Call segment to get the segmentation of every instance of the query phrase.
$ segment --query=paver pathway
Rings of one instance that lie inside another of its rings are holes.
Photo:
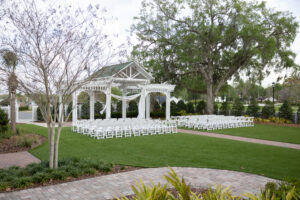
[[[41,200],[73,200],[77,199],[94,200],[110,199],[116,196],[128,195],[132,194],[131,185],[135,185],[136,181],[143,180],[145,184],[150,184],[151,180],[155,183],[166,183],[162,176],[165,175],[169,172],[169,168],[148,168],[146,169],[141,169],[133,171],[97,177],[71,182],[55,185],[24,190],[8,193],[0,193],[0,200],[15,200],[19,199],[34,200],[40,199]],[[230,186],[234,194],[242,194],[246,192],[255,193],[259,192],[259,188],[263,188],[266,183],[272,181],[276,181],[276,180],[257,175],[225,170],[210,169],[204,168],[186,168],[174,167],[173,169],[178,173],[179,177],[184,176],[185,180],[194,187],[207,188],[209,185],[220,184],[224,186]]]
[[[0,168],[6,168],[12,166],[17,166],[24,167],[29,164],[32,163],[39,163],[40,161],[40,160],[28,152],[26,151],[22,151],[24,152],[20,152],[10,153],[0,154]]]
[[[295,144],[280,142],[266,140],[250,138],[243,137],[237,136],[228,135],[213,133],[204,132],[191,130],[182,129],[178,129],[178,132],[184,133],[193,134],[199,135],[212,137],[219,138],[234,140],[239,141],[254,143],[268,145],[281,147],[297,149],[300,150],[300,144]]]

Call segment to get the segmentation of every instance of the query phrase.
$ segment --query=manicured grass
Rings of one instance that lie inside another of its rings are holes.
[[[145,136],[115,139],[99,140],[71,132],[70,128],[64,128],[61,138],[59,153],[60,158],[77,156],[81,158],[90,158],[96,160],[101,160],[108,163],[146,167],[180,166],[183,167],[203,167],[241,171],[263,175],[279,179],[283,179],[286,177],[291,177],[300,178],[300,151],[292,149],[269,146],[208,137],[195,135],[183,134]],[[44,144],[30,151],[36,156],[43,160],[47,160],[48,156],[48,143]],[[46,128],[30,125],[22,125],[22,128],[32,132],[40,133],[46,136],[47,132]]]
[[[255,124],[255,126],[253,127],[234,128],[230,129],[226,129],[209,131],[209,132],[218,133],[229,135],[246,137],[251,138],[261,139],[275,141],[284,142],[289,143],[300,144],[300,128],[296,127],[275,126],[262,124]]]

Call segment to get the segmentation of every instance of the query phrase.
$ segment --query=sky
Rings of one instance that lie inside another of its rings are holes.
[[[130,38],[131,42],[135,42],[134,36],[130,36],[130,32],[129,30],[131,25],[134,22],[133,17],[138,15],[141,7],[142,0],[97,0],[99,1],[92,0],[88,0],[84,1],[80,0],[72,0],[76,4],[99,3],[100,6],[106,8],[109,14],[118,20],[114,23],[109,25],[108,28],[112,33],[118,33],[119,36],[117,40],[114,41],[117,43],[126,43],[128,38]],[[300,0],[266,0],[268,6],[276,10],[283,11],[289,11],[295,16],[297,21],[300,22]],[[277,74],[272,73],[267,77],[263,80],[262,85],[265,87],[270,86],[274,82],[275,82],[278,76],[281,75],[281,76],[285,75],[285,71],[280,74]],[[292,47],[293,51],[297,54],[296,63],[300,65],[300,36],[299,33]]]

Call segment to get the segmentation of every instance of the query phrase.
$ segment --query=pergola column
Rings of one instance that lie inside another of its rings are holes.
[[[170,120],[170,92],[166,92],[166,120]]]
[[[92,91],[89,93],[90,99],[90,120],[94,120],[94,105],[95,95],[94,91]]]
[[[139,118],[141,119],[145,119],[145,91],[143,88],[142,91],[140,98],[140,103],[138,103],[142,106],[139,106]]]
[[[111,117],[111,88],[109,85],[106,90],[106,119],[110,119]]]
[[[72,97],[73,97],[72,106],[72,122],[75,123],[76,123],[77,119],[77,92],[75,92],[77,91],[73,92]]]
[[[150,92],[146,97],[146,118],[149,119],[150,119]]]
[[[126,117],[126,102],[125,98],[126,94],[126,88],[123,88],[122,91],[122,98],[123,96],[122,101],[122,118],[125,119]]]

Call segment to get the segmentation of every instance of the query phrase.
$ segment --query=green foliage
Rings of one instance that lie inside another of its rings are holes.
[[[118,101],[117,103],[116,112],[122,112],[122,101]]]
[[[6,169],[0,169],[0,191],[4,191],[8,188],[22,188],[30,186],[34,184],[40,184],[48,182],[51,180],[66,180],[67,177],[74,177],[76,178],[83,175],[91,175],[97,173],[98,171],[103,172],[110,172],[113,166],[110,164],[105,163],[86,159],[72,158],[64,159],[59,161],[57,169],[52,169],[48,168],[49,163],[44,161],[40,163],[35,163],[27,165],[25,168],[13,167]]]
[[[131,112],[138,112],[138,107],[136,102],[134,101],[130,101],[128,107],[128,111]]]
[[[257,102],[255,98],[252,98],[249,105],[248,106],[246,113],[246,114],[254,117],[258,117],[258,115],[259,107]]]
[[[188,113],[193,113],[191,114],[195,113],[194,104],[190,102],[188,104],[187,102],[186,109],[187,114]]]
[[[10,104],[10,100],[8,96],[7,98],[3,99],[0,103],[1,106],[9,106]]]
[[[154,101],[153,109],[156,113],[157,112],[161,111],[161,107],[159,103],[156,101]]]
[[[214,114],[218,114],[219,112],[219,107],[217,103],[214,103]]]
[[[293,112],[292,108],[290,104],[286,99],[280,108],[279,111],[279,117],[282,118],[290,120],[293,120]]]
[[[228,115],[229,113],[229,105],[227,101],[226,101],[221,104],[220,113],[222,115]]]
[[[0,108],[0,134],[5,133],[8,129],[8,125],[9,121],[8,116],[5,111]]]
[[[236,116],[240,116],[243,115],[244,107],[243,103],[238,97],[234,102],[232,109],[232,115]]]
[[[262,193],[265,196],[273,196],[277,197],[281,199],[286,199],[286,198],[291,190],[294,190],[294,194],[292,195],[291,200],[299,200],[300,198],[300,181],[296,179],[290,179],[292,180],[287,180],[279,183],[279,184],[272,182],[267,183],[265,186],[265,188]]]
[[[171,101],[170,106],[171,114],[172,116],[176,116],[178,111],[176,102],[175,101]]]
[[[98,115],[99,114],[100,115],[101,110],[102,112],[103,106],[99,101],[97,101],[94,106],[94,111],[96,116],[96,113]]]
[[[41,112],[40,108],[38,106],[37,111],[37,120],[40,121],[45,121]]]
[[[19,109],[19,111],[28,111],[29,110],[29,106],[20,106]]]
[[[266,105],[263,107],[262,112],[262,117],[266,119],[272,116],[274,116],[275,110],[274,105],[270,102],[266,102]]]
[[[202,100],[198,102],[196,108],[196,113],[203,114],[205,113],[205,109],[206,105],[205,101]]]
[[[186,105],[183,100],[179,100],[181,101],[178,101],[177,106],[177,110],[178,112],[184,110],[186,110]]]
[[[89,103],[83,103],[81,107],[81,117],[85,116],[89,116],[90,112],[90,108]]]

